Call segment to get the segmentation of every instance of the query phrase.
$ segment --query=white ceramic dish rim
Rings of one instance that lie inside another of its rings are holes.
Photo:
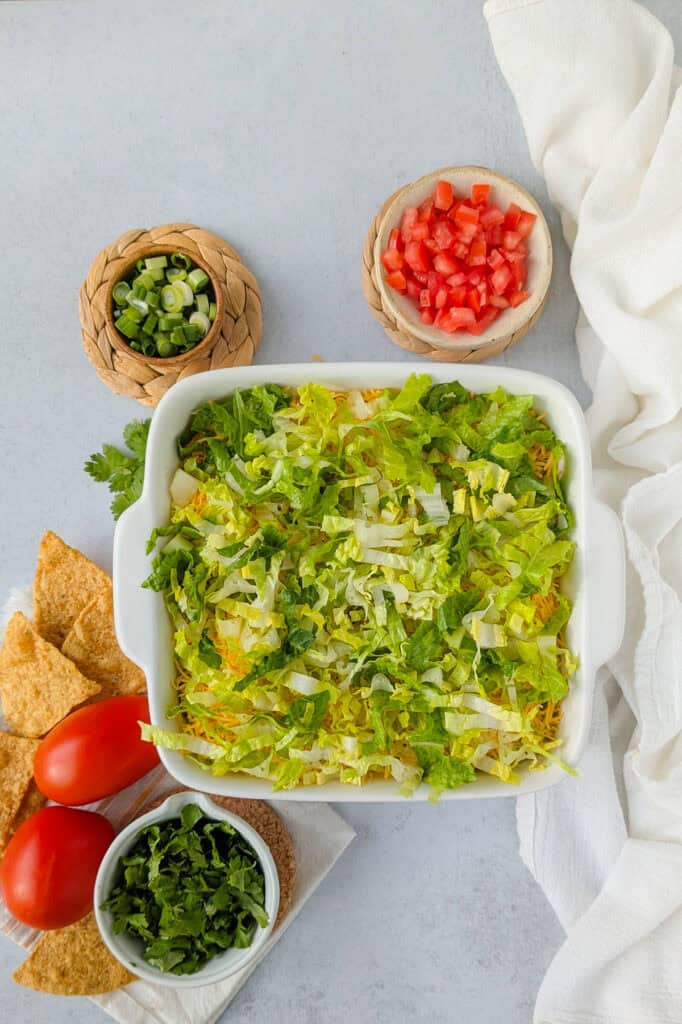
[[[196,792],[184,792],[171,795],[158,807],[134,820],[116,836],[100,864],[94,887],[94,912],[101,936],[111,953],[129,970],[140,978],[169,988],[194,988],[218,982],[234,974],[258,958],[273,929],[279,907],[280,890],[277,869],[270,849],[256,830],[240,817],[220,807],[205,794]],[[163,972],[146,963],[141,957],[130,954],[136,945],[135,940],[122,934],[114,935],[111,912],[100,908],[110,894],[119,860],[133,845],[139,832],[148,825],[178,817],[182,808],[188,804],[197,804],[210,819],[227,821],[246,839],[255,851],[264,873],[266,905],[269,921],[265,928],[257,926],[251,946],[244,949],[230,949],[212,959],[194,975],[175,975]]]
[[[432,346],[448,350],[474,350],[485,348],[499,339],[516,333],[530,320],[544,299],[550,283],[553,263],[553,253],[550,232],[542,210],[535,198],[518,183],[486,167],[468,165],[455,167],[445,167],[430,173],[412,183],[394,199],[383,216],[374,246],[377,285],[383,300],[404,330]],[[532,294],[521,306],[502,311],[502,315],[488,328],[478,336],[459,334],[449,336],[446,332],[422,323],[412,301],[386,284],[381,255],[387,244],[390,230],[400,224],[404,210],[409,206],[417,206],[432,193],[435,183],[440,179],[447,180],[462,193],[467,193],[476,181],[493,185],[493,200],[504,209],[512,201],[536,214],[537,218],[533,231],[527,240],[529,249],[527,290]]]
[[[164,712],[172,701],[173,663],[170,626],[161,595],[140,588],[151,567],[144,547],[153,527],[166,522],[170,503],[168,487],[178,461],[174,443],[194,407],[203,401],[223,397],[235,389],[268,382],[291,386],[315,380],[338,388],[401,386],[411,372],[428,372],[436,383],[458,379],[472,392],[490,391],[499,385],[516,394],[534,394],[537,406],[548,414],[550,423],[567,444],[569,467],[567,494],[576,515],[576,557],[566,582],[575,607],[568,628],[568,641],[580,658],[580,666],[564,704],[561,755],[575,766],[588,738],[595,673],[617,650],[623,635],[625,562],[622,532],[616,513],[596,500],[592,487],[590,446],[585,421],[575,397],[554,379],[523,370],[496,366],[399,363],[291,364],[216,370],[192,376],[169,389],[154,413],[149,437],[143,496],[118,521],[114,544],[114,599],[117,636],[124,651],[147,675],[152,723],[173,729]],[[377,781],[358,787],[338,783],[274,792],[269,782],[245,776],[212,776],[175,751],[159,750],[163,765],[182,785],[222,795],[273,800],[371,802],[404,801],[393,781]],[[514,796],[543,789],[565,777],[562,767],[552,766],[542,771],[526,772],[517,787],[481,775],[474,784],[442,793],[442,800]],[[428,787],[422,784],[410,799],[428,799]]]

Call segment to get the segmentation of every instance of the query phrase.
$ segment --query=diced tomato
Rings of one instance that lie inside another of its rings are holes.
[[[421,288],[418,282],[411,276],[406,275],[407,279],[407,295],[414,301],[418,301],[420,296]]]
[[[449,333],[453,333],[457,330],[463,328],[470,329],[476,322],[476,317],[474,312],[470,308],[453,306],[445,312],[438,326],[445,331]]]
[[[522,210],[519,216],[516,231],[524,238],[529,236],[532,230],[537,217],[535,214]]]
[[[494,270],[504,265],[505,259],[501,252],[496,248],[491,251],[487,261],[490,267]]]
[[[505,230],[503,234],[503,248],[508,251],[515,250],[521,241],[521,236],[518,232],[511,230]]]
[[[395,249],[402,250],[403,246],[399,228],[393,228],[390,232],[387,247],[389,249]]]
[[[450,297],[451,305],[458,306],[464,306],[466,302],[467,288],[462,284],[452,288],[450,292]]]
[[[392,287],[399,291],[405,291],[407,284],[406,277],[402,271],[398,270],[386,275],[386,282]]]
[[[479,222],[486,230],[494,227],[503,223],[504,219],[504,215],[500,208],[493,204],[480,211]]]
[[[438,181],[432,195],[425,198],[419,207],[409,207],[404,211],[399,228],[392,228],[381,258],[387,284],[406,294],[417,307],[421,321],[449,333],[462,331],[479,336],[506,307],[519,305],[530,296],[526,286],[527,239],[538,217],[511,202],[504,213],[491,199],[491,185],[476,182],[472,187],[470,199],[457,197],[450,182]]]
[[[429,223],[433,219],[434,201],[432,198],[426,198],[418,208],[419,220]]]
[[[512,274],[509,266],[505,265],[495,270],[490,278],[490,284],[493,291],[496,295],[500,295],[504,293],[508,285],[512,279]]]
[[[456,233],[451,223],[444,219],[437,221],[433,227],[432,236],[436,242],[439,250],[445,250],[453,246],[456,240]]]
[[[474,206],[487,205],[491,188],[490,184],[477,184],[472,184],[471,195],[471,201]]]
[[[422,241],[409,241],[405,248],[405,260],[410,268],[415,272],[428,272],[429,268],[429,253]]]
[[[411,241],[422,241],[428,238],[430,234],[430,226],[427,222],[419,220],[411,229]]]
[[[458,207],[455,213],[455,222],[461,225],[468,224],[477,225],[479,218],[479,211],[463,201]]]
[[[450,182],[442,180],[437,182],[435,193],[435,205],[437,209],[444,211],[449,210],[452,205],[454,196],[453,188]]]
[[[449,294],[447,287],[443,286],[435,293],[434,305],[436,309],[442,309],[448,304]]]
[[[400,231],[403,241],[409,242],[411,238],[411,233],[414,226],[418,221],[418,210],[413,207],[409,207],[404,210]]]
[[[389,272],[392,271],[401,270],[404,264],[404,256],[395,248],[386,248],[381,256],[381,260],[384,266]]]
[[[475,266],[480,266],[485,265],[486,259],[487,247],[485,241],[476,239],[472,243],[469,251],[469,255],[466,261],[468,265]]]
[[[472,288],[467,295],[467,305],[477,314],[479,313],[481,308],[480,296],[477,288]]]
[[[512,230],[516,229],[522,211],[518,205],[512,202],[507,209],[504,219],[504,228]]]
[[[439,252],[434,256],[433,265],[435,270],[445,275],[452,275],[458,271],[458,264],[456,259],[446,252]]]

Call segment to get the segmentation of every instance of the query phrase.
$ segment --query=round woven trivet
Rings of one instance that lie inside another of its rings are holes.
[[[237,252],[223,239],[190,223],[175,223],[148,229],[135,229],[127,232],[101,251],[95,259],[80,292],[79,306],[84,347],[99,376],[115,393],[129,396],[146,405],[155,406],[169,387],[177,381],[196,373],[217,368],[251,364],[262,333],[262,310],[258,284],[253,274],[242,262]],[[107,325],[106,304],[109,286],[125,272],[132,256],[153,253],[156,247],[174,246],[208,264],[224,294],[224,312],[221,331],[216,332],[214,343],[208,347],[202,344],[200,352],[177,358],[144,360],[128,349],[115,330]]]
[[[281,819],[266,801],[251,799],[242,799],[206,794],[208,798],[226,810],[242,818],[258,832],[269,848],[277,867],[280,889],[280,902],[275,927],[279,925],[289,911],[295,891],[296,883],[296,861],[292,839]],[[138,816],[154,809],[174,794],[187,791],[179,787],[173,789],[144,805],[138,812]]]
[[[392,312],[384,305],[382,296],[377,284],[377,274],[381,271],[376,265],[374,256],[375,244],[385,212],[391,204],[404,189],[401,188],[387,199],[372,222],[364,243],[362,262],[362,285],[364,294],[372,314],[381,325],[391,340],[404,349],[433,360],[452,362],[479,362],[504,351],[519,341],[535,323],[543,311],[546,299],[540,304],[533,316],[516,331],[484,346],[469,347],[464,344],[456,349],[436,347],[404,330],[397,322]]]

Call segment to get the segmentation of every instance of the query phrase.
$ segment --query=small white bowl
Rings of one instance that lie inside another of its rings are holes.
[[[220,807],[202,793],[189,791],[172,795],[158,807],[136,819],[116,836],[100,864],[94,887],[94,910],[98,927],[104,942],[113,955],[136,976],[156,984],[173,988],[193,988],[218,982],[239,971],[258,957],[274,926],[278,911],[280,895],[277,869],[269,848],[257,831],[238,816]],[[115,883],[120,858],[129,852],[141,830],[149,825],[179,817],[182,808],[188,804],[197,804],[208,818],[227,822],[235,828],[254,849],[263,871],[265,882],[265,908],[268,915],[268,924],[265,928],[257,927],[250,947],[243,949],[231,948],[211,959],[196,973],[189,975],[177,975],[157,969],[143,959],[140,941],[123,933],[114,935],[112,914],[101,906],[108,898]]]
[[[384,304],[404,331],[434,347],[450,350],[474,350],[490,348],[497,352],[519,340],[533,324],[541,312],[548,290],[552,272],[553,256],[549,229],[541,208],[533,197],[519,184],[485,167],[473,166],[444,167],[419,179],[399,191],[384,213],[374,247],[377,286]],[[538,217],[528,240],[528,274],[525,289],[530,292],[529,298],[519,306],[508,308],[478,337],[462,332],[452,335],[421,322],[418,310],[409,298],[386,284],[381,254],[387,246],[390,230],[399,226],[406,208],[418,206],[433,193],[437,180],[448,180],[459,195],[469,195],[472,184],[479,182],[492,185],[492,201],[504,210],[512,201]]]

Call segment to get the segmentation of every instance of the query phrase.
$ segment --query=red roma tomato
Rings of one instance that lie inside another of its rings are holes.
[[[80,919],[92,909],[94,883],[99,865],[114,836],[114,830],[109,821],[100,814],[69,808],[52,806],[44,808],[33,815],[19,828],[10,841],[0,865],[0,890],[9,910],[18,920],[31,927],[46,930],[64,927]]]
[[[69,715],[42,740],[35,755],[34,774],[38,787],[45,796],[59,803],[80,805],[95,801],[129,786],[157,765],[159,761],[155,746],[141,739],[139,722],[149,722],[149,711],[146,696],[116,696],[82,708]]]

